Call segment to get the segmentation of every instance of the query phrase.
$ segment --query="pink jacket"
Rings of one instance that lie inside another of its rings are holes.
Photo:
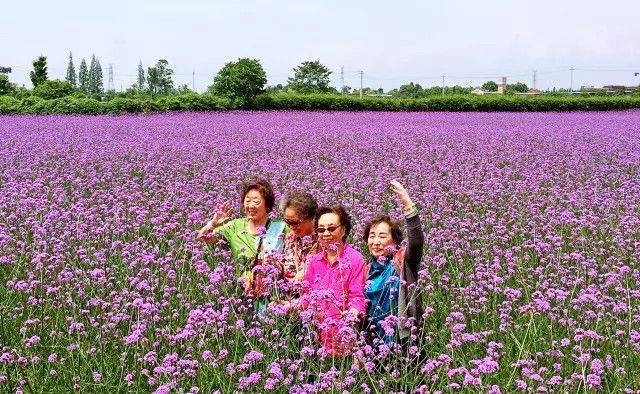
[[[366,310],[366,300],[364,296],[365,276],[365,261],[362,255],[355,248],[347,244],[334,263],[329,263],[323,251],[311,257],[303,280],[304,292],[302,299],[302,306],[306,309],[312,310],[321,329],[322,346],[329,352],[335,354],[342,354],[349,344],[336,344],[343,339],[335,337],[341,327],[349,323],[345,319],[341,319],[342,313],[355,308],[362,316]]]

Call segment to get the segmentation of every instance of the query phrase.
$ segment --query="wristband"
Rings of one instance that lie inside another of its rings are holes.
[[[408,219],[418,214],[418,209],[415,203],[409,212],[404,212],[404,215],[406,219]]]

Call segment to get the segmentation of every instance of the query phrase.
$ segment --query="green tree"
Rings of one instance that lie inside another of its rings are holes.
[[[266,86],[265,89],[265,93],[269,94],[276,93],[280,93],[286,91],[286,89],[282,84],[278,84],[274,86]]]
[[[453,87],[446,87],[445,90],[445,94],[470,94],[473,89],[469,87],[465,88],[458,85],[454,85]]]
[[[93,54],[90,64],[88,74],[88,80],[87,93],[92,96],[100,96],[104,93],[103,84],[103,78],[102,69],[99,60]]]
[[[308,61],[302,62],[299,66],[294,68],[294,73],[293,77],[288,78],[288,84],[290,89],[301,93],[308,93],[327,92],[331,89],[329,87],[331,71],[317,60],[315,61]]]
[[[517,82],[519,83],[511,84],[507,84],[505,88],[506,92],[511,92],[526,93],[528,90],[528,86],[521,82]]]
[[[147,91],[152,94],[153,94],[157,93],[159,82],[159,74],[157,68],[153,67],[149,67],[147,71]]]
[[[174,90],[172,76],[174,72],[171,68],[168,67],[168,61],[164,59],[161,59],[157,61],[156,65],[148,68],[147,73],[147,84],[149,93],[154,94],[158,93],[165,94],[171,93]]]
[[[48,79],[47,72],[47,58],[41,55],[37,59],[33,61],[33,65],[34,69],[30,73],[30,78],[34,88]]]
[[[69,60],[68,64],[66,77],[65,79],[74,89],[77,85],[77,78],[75,69],[72,56],[72,55],[71,51],[69,54]]]
[[[8,75],[4,73],[0,73],[0,95],[10,94],[14,92],[16,89],[15,85],[9,81]]]
[[[481,86],[482,90],[489,92],[497,92],[498,88],[498,86],[496,82],[492,81],[487,81]]]
[[[89,80],[88,70],[87,65],[85,59],[82,59],[79,67],[78,78],[78,84],[80,89],[84,94],[88,94]]]
[[[193,92],[189,87],[187,84],[182,84],[184,85],[180,86],[176,89],[176,93],[180,94],[193,93]]]
[[[246,104],[256,96],[264,92],[264,88],[267,81],[265,73],[258,59],[241,58],[234,62],[227,62],[214,78],[213,84],[209,89],[213,94],[227,97],[241,104]]]
[[[402,85],[398,89],[393,91],[392,94],[397,97],[404,98],[420,98],[425,96],[425,92],[421,85],[417,83],[409,82],[411,83]]]
[[[141,60],[140,61],[138,67],[138,73],[137,86],[138,90],[142,92],[144,90],[145,84],[145,73]]]

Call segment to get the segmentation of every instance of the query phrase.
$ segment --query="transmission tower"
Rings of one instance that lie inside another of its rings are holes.
[[[537,70],[533,70],[533,80],[532,78],[533,89],[536,89],[537,79]]]
[[[344,85],[345,87],[344,80],[344,66],[341,66],[341,71],[340,75],[341,87],[340,93],[344,93]]]

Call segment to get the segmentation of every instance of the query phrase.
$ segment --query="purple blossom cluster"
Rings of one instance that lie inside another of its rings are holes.
[[[0,116],[0,392],[145,391],[168,392],[444,392],[461,390],[492,392],[634,392],[640,389],[640,216],[640,111],[609,112],[529,113],[240,112],[110,116]],[[391,316],[384,329],[392,332],[401,324],[412,332],[409,346],[365,340],[349,320],[341,329],[354,345],[350,356],[334,358],[323,355],[309,317],[272,304],[264,315],[256,317],[237,280],[242,269],[222,244],[212,249],[195,240],[195,233],[221,203],[229,201],[240,211],[239,184],[254,175],[272,181],[278,200],[289,190],[310,191],[321,203],[343,203],[355,220],[351,242],[365,252],[360,236],[364,223],[380,211],[403,217],[387,186],[390,179],[400,179],[420,208],[426,235],[425,251],[417,287],[424,301],[423,327]]]

